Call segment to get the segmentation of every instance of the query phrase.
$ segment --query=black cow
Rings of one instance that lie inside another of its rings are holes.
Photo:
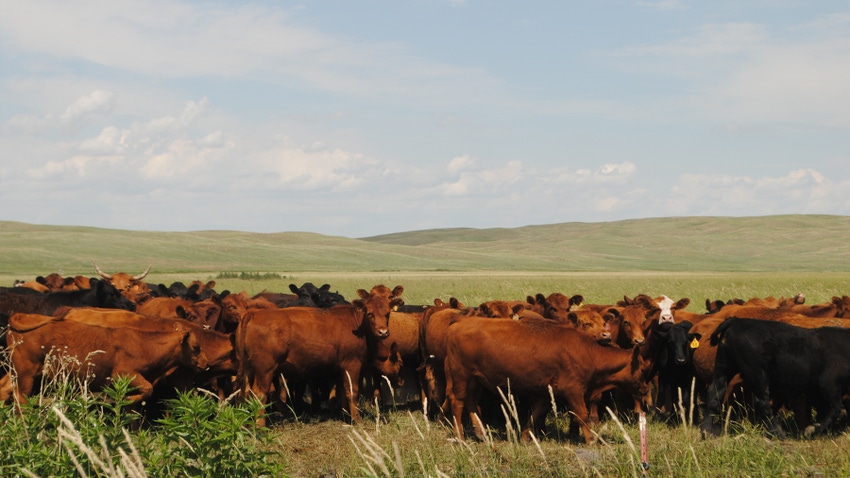
[[[785,433],[773,416],[770,400],[788,404],[804,398],[816,410],[819,423],[806,429],[806,435],[825,433],[829,430],[842,407],[842,394],[850,385],[850,329],[831,327],[806,329],[779,322],[738,318],[730,318],[723,322],[710,337],[711,343],[718,345],[713,379],[708,391],[706,415],[702,426],[703,436],[718,435],[720,426],[714,422],[719,416],[728,381],[739,372],[745,385],[752,392],[755,417],[766,425],[770,433],[779,438],[785,437]]]
[[[290,290],[297,296],[296,300],[286,305],[287,307],[296,306],[327,308],[340,304],[349,304],[342,295],[334,292],[330,292],[330,284],[325,284],[320,287],[316,287],[312,282],[305,282],[300,288],[294,284],[290,284]]]
[[[659,324],[652,329],[650,339],[653,343],[651,347],[659,352],[654,366],[658,377],[658,386],[656,403],[662,419],[676,418],[674,405],[680,402],[678,392],[681,389],[681,404],[686,407],[690,406],[691,396],[691,388],[694,377],[694,371],[692,361],[693,350],[691,346],[692,342],[701,338],[689,332],[693,324],[687,320],[676,324],[670,323]]]

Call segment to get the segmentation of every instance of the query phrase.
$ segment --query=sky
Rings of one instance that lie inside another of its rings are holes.
[[[850,215],[850,4],[844,0],[665,0],[531,1],[478,0],[246,1],[92,0],[88,1],[0,0],[0,204],[0,220],[150,231],[237,230],[255,232],[303,231],[356,238],[396,232],[455,227],[491,228],[574,222],[602,222],[653,217],[813,214]]]

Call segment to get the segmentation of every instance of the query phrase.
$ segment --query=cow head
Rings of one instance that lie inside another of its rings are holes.
[[[400,372],[403,365],[402,359],[398,351],[398,344],[394,341],[387,348],[386,341],[380,341],[373,363],[375,368],[392,383],[400,387],[405,384]]]
[[[643,293],[635,297],[634,301],[651,312],[653,317],[657,312],[658,316],[658,323],[675,323],[674,316],[675,310],[685,309],[690,303],[690,298],[683,298],[678,301],[674,301],[665,295],[660,296],[653,299]]]
[[[699,334],[688,333],[693,323],[686,321],[676,324],[669,324],[671,323],[660,324],[653,332],[655,338],[652,340],[661,340],[665,345],[662,354],[662,365],[680,367],[685,366],[691,361],[692,353],[695,343],[698,345]],[[696,338],[697,342],[693,342]]]
[[[135,311],[136,303],[129,299],[124,295],[110,283],[106,281],[97,281],[95,285],[95,291],[97,304],[102,308],[119,309]]]
[[[358,289],[357,293],[360,299],[353,301],[352,305],[361,310],[363,314],[363,325],[368,329],[367,333],[382,340],[389,336],[389,322],[390,314],[393,309],[403,304],[403,300],[399,297],[403,291],[403,286],[397,286],[391,291],[386,286],[380,285],[367,292],[363,289]]]
[[[597,312],[591,309],[580,309],[568,313],[567,320],[579,331],[591,337],[604,346],[611,343],[612,337],[610,330],[606,327],[606,323],[603,317]]]
[[[624,348],[629,348],[642,345],[645,341],[644,323],[646,320],[648,311],[642,307],[637,305],[631,305],[621,308],[609,308],[606,312],[605,319],[610,328],[614,326],[618,327],[617,336],[617,344]],[[614,320],[609,320],[612,316]]]
[[[584,299],[582,295],[576,295],[569,297],[559,292],[555,292],[546,297],[541,294],[535,295],[535,301],[538,307],[542,308],[542,312],[539,312],[543,317],[563,323],[568,321],[567,316],[569,312],[577,310],[580,306]]]
[[[206,370],[209,366],[209,361],[208,359],[202,350],[199,340],[193,331],[187,330],[181,344],[181,348],[183,355],[183,365],[198,370]]]
[[[226,290],[221,293],[219,297],[221,305],[220,322],[220,329],[224,331],[233,331],[246,313],[248,308],[248,298],[242,294],[234,294]]]
[[[134,276],[126,273],[118,273],[108,274],[102,271],[95,262],[93,263],[98,274],[109,282],[130,300],[134,300],[140,294],[148,293],[150,290],[146,283],[141,280],[147,276],[151,268],[150,264],[142,274]]]

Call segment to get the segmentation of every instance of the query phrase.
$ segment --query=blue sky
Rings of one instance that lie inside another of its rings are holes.
[[[4,205],[0,219],[34,223],[164,231],[223,229],[263,232],[305,231],[350,237],[445,227],[509,227],[567,222],[597,222],[649,217],[808,214],[850,215],[850,6],[844,1],[712,1],[660,0],[507,2],[468,0],[249,2],[104,1],[74,2],[0,0],[0,199]]]

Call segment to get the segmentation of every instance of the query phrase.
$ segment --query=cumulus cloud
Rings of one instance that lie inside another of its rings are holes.
[[[116,94],[110,91],[98,89],[80,97],[67,106],[62,114],[56,114],[49,112],[42,115],[18,115],[10,117],[3,125],[4,130],[12,132],[21,132],[29,134],[36,133],[59,127],[65,127],[70,124],[79,123],[95,117],[106,117],[113,113],[116,105]]]
[[[823,213],[832,210],[840,203],[839,210],[848,213],[847,208],[850,203],[850,180],[842,179],[836,182],[828,179],[817,171],[810,169],[791,170],[787,175],[775,177],[758,177],[727,175],[711,175],[683,174],[672,189],[668,204],[670,213],[676,215],[751,215]]]
[[[581,168],[573,170],[563,168],[554,170],[548,175],[541,178],[542,181],[558,185],[576,185],[585,184],[590,185],[613,184],[623,184],[636,174],[637,170],[637,166],[628,160],[622,163],[607,163],[595,169]]]
[[[510,193],[513,186],[527,177],[523,163],[519,161],[509,161],[505,165],[496,167],[476,169],[477,161],[466,156],[455,157],[450,164],[450,168],[455,174],[459,173],[455,180],[442,183],[438,188],[444,196],[465,196],[469,195],[482,196],[492,195],[501,197]]]
[[[450,162],[447,169],[450,174],[456,174],[462,171],[467,170],[475,166],[476,160],[468,155],[464,155],[453,158]]]
[[[83,116],[91,114],[107,114],[111,113],[115,106],[115,96],[112,92],[101,90],[96,90],[78,99],[66,108],[65,112],[60,116],[61,120],[66,122],[73,121]]]

